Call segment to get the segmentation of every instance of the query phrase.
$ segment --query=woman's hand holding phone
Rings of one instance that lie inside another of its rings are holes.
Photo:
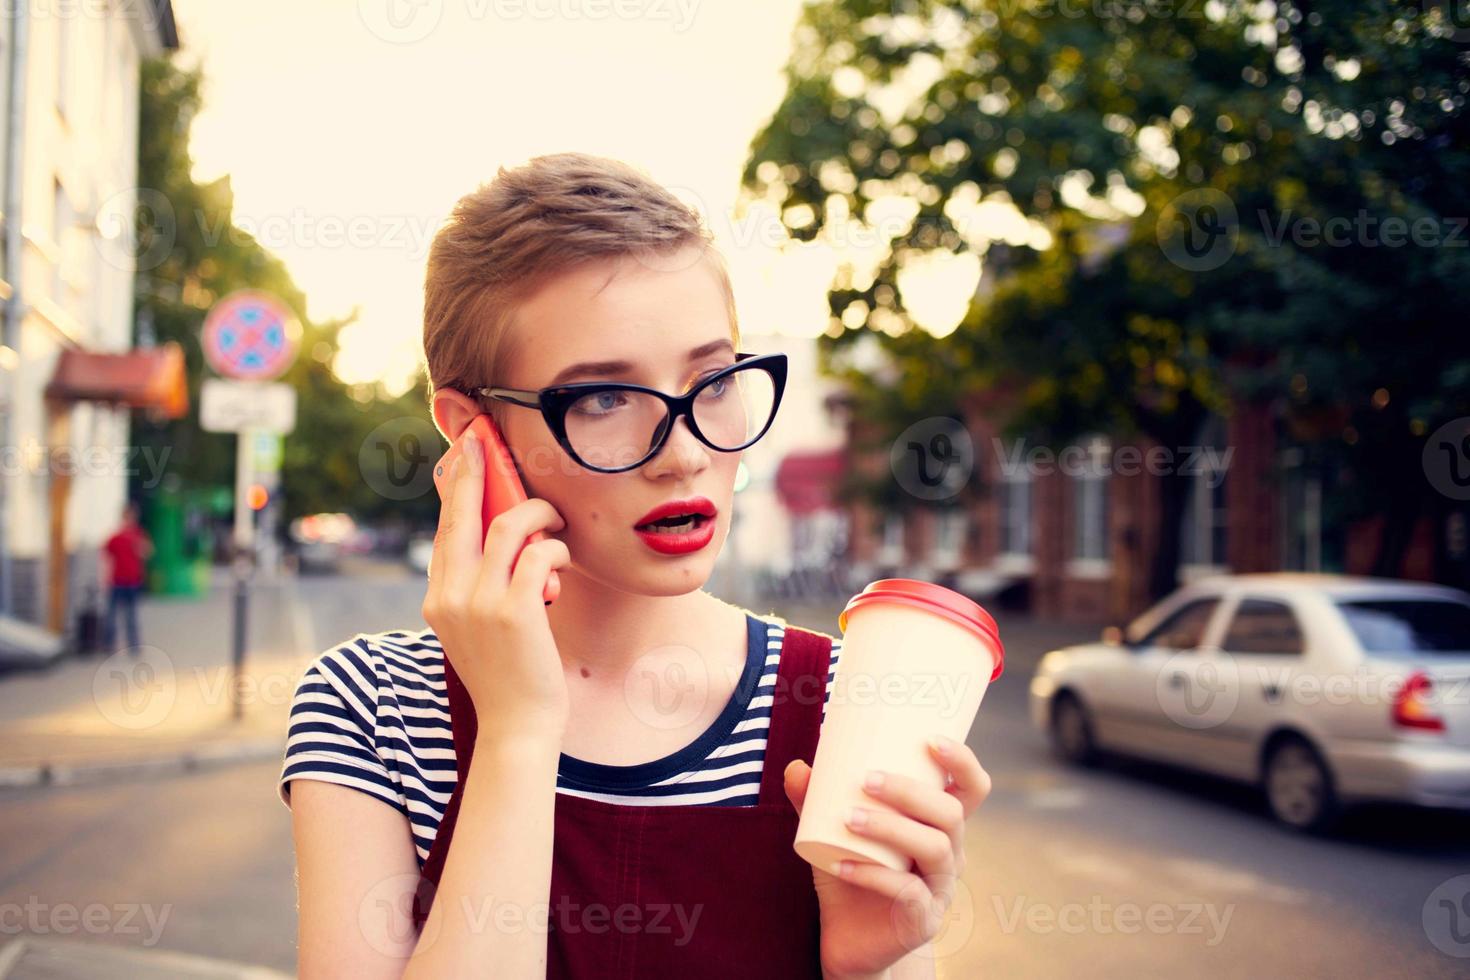
[[[480,738],[547,736],[561,740],[570,710],[561,661],[547,618],[543,589],[552,570],[571,563],[566,544],[552,537],[525,543],[534,531],[560,531],[566,523],[547,500],[532,497],[496,515],[481,540],[486,448],[473,432],[464,438],[464,450],[452,464],[430,562],[429,583],[422,611],[475,705]]]

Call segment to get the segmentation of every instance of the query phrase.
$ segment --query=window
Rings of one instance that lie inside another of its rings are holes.
[[[1145,636],[1141,644],[1177,650],[1193,650],[1200,645],[1211,616],[1218,604],[1218,598],[1193,600],[1174,612]]]
[[[1406,599],[1402,600],[1363,600],[1339,601],[1337,605],[1366,653],[1470,653],[1470,605],[1455,601],[1431,599]]]
[[[1093,437],[1084,444],[1088,461],[1073,475],[1074,537],[1073,558],[1087,561],[1106,561],[1109,556],[1108,527],[1108,477],[1107,458],[1110,453],[1109,440],[1105,437]]]
[[[1022,467],[1014,467],[1003,472],[998,483],[999,527],[999,554],[1009,556],[1031,556],[1031,481],[1029,473]]]
[[[1211,416],[1202,428],[1197,446],[1189,447],[1192,455],[1183,457],[1180,464],[1188,467],[1188,472],[1180,471],[1190,480],[1181,527],[1181,562],[1186,565],[1227,567],[1227,536],[1228,520],[1225,485],[1230,457],[1229,449],[1223,448],[1227,440],[1224,423],[1220,416]]]
[[[1297,619],[1289,606],[1282,602],[1248,598],[1241,601],[1235,613],[1222,645],[1226,652],[1252,654],[1301,654],[1304,650],[1304,641]]]
[[[965,532],[968,524],[967,513],[963,507],[947,507],[939,510],[935,515],[936,523],[932,563],[936,568],[951,570],[961,566],[965,541]]]

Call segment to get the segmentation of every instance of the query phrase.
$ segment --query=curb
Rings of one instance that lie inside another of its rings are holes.
[[[44,763],[30,766],[0,767],[0,788],[77,785],[106,782],[130,777],[202,770],[240,762],[256,761],[282,757],[286,744],[283,738],[271,737],[203,746],[174,754],[102,764],[70,763]]]

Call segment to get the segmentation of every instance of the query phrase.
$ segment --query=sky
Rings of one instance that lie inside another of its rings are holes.
[[[401,389],[420,361],[422,273],[432,235],[457,199],[505,167],[541,153],[576,150],[620,158],[643,169],[703,212],[730,262],[743,333],[814,337],[828,325],[825,293],[834,262],[829,251],[786,247],[732,216],[750,141],[779,105],[799,0],[604,0],[258,0],[247,5],[211,0],[175,0],[183,63],[204,65],[204,108],[194,122],[191,147],[197,180],[231,175],[236,222],[282,258],[307,297],[307,317],[318,321],[360,312],[344,334],[336,370],[347,381],[383,380],[391,389]]]

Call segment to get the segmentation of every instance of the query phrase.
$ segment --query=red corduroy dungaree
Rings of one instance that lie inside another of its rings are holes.
[[[820,980],[819,947],[819,909],[810,866],[792,850],[799,816],[784,793],[783,772],[793,758],[813,762],[820,726],[832,642],[821,634],[787,625],[781,652],[758,802],[756,806],[620,805],[557,792],[549,914],[548,978],[760,977],[764,980]],[[477,724],[472,701],[446,657],[445,668],[458,780],[423,868],[414,913],[415,926],[422,929],[449,849],[472,756]],[[486,963],[486,976],[495,974],[495,963]]]

